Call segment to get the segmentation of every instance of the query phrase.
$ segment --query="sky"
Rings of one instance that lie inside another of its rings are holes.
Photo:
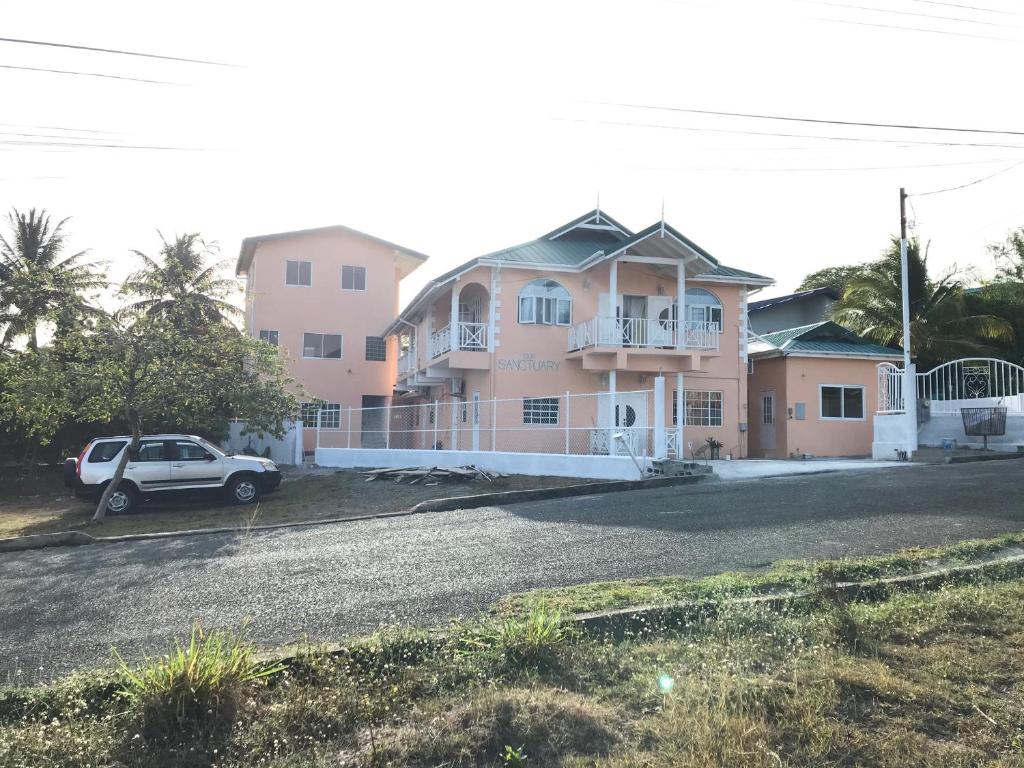
[[[67,222],[71,248],[88,248],[118,281],[135,266],[130,249],[155,254],[163,235],[199,231],[233,266],[242,237],[333,224],[346,225],[431,255],[430,260],[402,284],[403,304],[428,279],[476,256],[536,237],[596,206],[636,230],[662,217],[726,264],[774,277],[762,297],[790,292],[810,270],[874,259],[899,227],[898,188],[909,189],[912,230],[930,244],[933,269],[970,268],[980,280],[994,271],[985,246],[1024,223],[1024,135],[879,128],[696,114],[692,110],[1024,132],[1017,80],[1024,69],[1024,6],[1012,0],[563,0],[498,2],[178,2],[171,4],[0,0],[0,36],[218,62],[225,66],[0,41],[0,209],[41,207]],[[922,194],[974,182],[993,177],[950,193]]]

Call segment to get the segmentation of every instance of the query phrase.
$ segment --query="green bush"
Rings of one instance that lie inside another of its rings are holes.
[[[206,731],[212,731],[229,724],[235,719],[243,691],[247,685],[283,671],[281,665],[267,665],[256,662],[253,645],[244,639],[244,633],[236,634],[229,631],[205,631],[197,622],[186,645],[176,642],[169,654],[146,662],[138,668],[133,668],[114,650],[124,681],[120,693],[131,702],[141,717],[144,733],[149,738],[174,735],[191,731],[200,726]]]

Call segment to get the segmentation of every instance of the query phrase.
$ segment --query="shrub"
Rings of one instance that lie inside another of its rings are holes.
[[[549,667],[555,662],[558,652],[571,634],[571,629],[563,620],[559,612],[539,607],[533,609],[524,618],[508,617],[499,621],[487,623],[464,634],[458,641],[459,652],[463,655],[487,658],[506,670],[534,670]]]
[[[176,642],[169,655],[147,660],[140,668],[132,668],[115,649],[114,653],[124,679],[120,693],[136,707],[142,719],[144,734],[148,737],[168,736],[193,730],[200,726],[206,731],[214,731],[234,721],[246,685],[280,672],[284,668],[279,665],[266,665],[256,661],[252,644],[245,640],[244,634],[235,634],[229,631],[205,631],[197,622],[186,645]]]

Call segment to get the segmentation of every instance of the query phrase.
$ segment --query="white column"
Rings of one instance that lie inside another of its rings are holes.
[[[617,261],[613,260],[610,265],[609,284],[609,303],[611,320],[603,320],[598,317],[596,333],[597,332],[598,344],[611,339],[615,345],[621,344],[622,335],[617,320]],[[605,332],[603,328],[611,329]]]
[[[454,283],[452,288],[451,301],[450,338],[451,351],[457,351],[459,348],[459,317],[458,308],[459,304],[458,299],[459,295],[458,284]]]
[[[654,378],[654,459],[667,459],[667,440],[665,410],[665,377],[660,375]]]
[[[498,267],[491,267],[487,336],[487,352],[494,352],[495,348],[495,336],[497,305]]]
[[[685,389],[684,374],[680,372],[676,376],[676,408],[677,418],[676,422],[677,460],[684,460],[686,457],[686,446],[684,441],[685,433],[684,427],[685,423]]]
[[[681,259],[677,264],[677,284],[676,288],[677,298],[676,302],[677,306],[677,323],[676,330],[677,336],[676,349],[684,349],[686,345],[685,322],[686,317],[685,306],[686,277],[685,275],[685,264]]]
[[[611,370],[608,375],[609,379],[609,419],[608,442],[608,449],[609,455],[615,455],[615,444],[614,435],[617,431],[615,415],[616,413],[616,378],[617,370]]]
[[[563,417],[565,425],[565,454],[568,455],[570,451],[570,392],[566,390],[565,395],[565,404],[563,412]]]
[[[912,363],[905,368],[903,384],[903,395],[905,412],[906,448],[908,459],[912,458],[914,453],[918,450],[917,395],[916,380],[916,365]]]
[[[426,312],[425,337],[425,348],[424,365],[429,365],[432,359],[433,351],[433,345],[432,340],[433,328],[434,306],[430,306]]]

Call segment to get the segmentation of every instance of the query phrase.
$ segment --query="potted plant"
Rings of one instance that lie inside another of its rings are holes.
[[[720,450],[724,444],[712,437],[708,437],[706,440],[706,445],[708,446],[710,453],[710,457],[712,460],[716,460],[720,458]]]

